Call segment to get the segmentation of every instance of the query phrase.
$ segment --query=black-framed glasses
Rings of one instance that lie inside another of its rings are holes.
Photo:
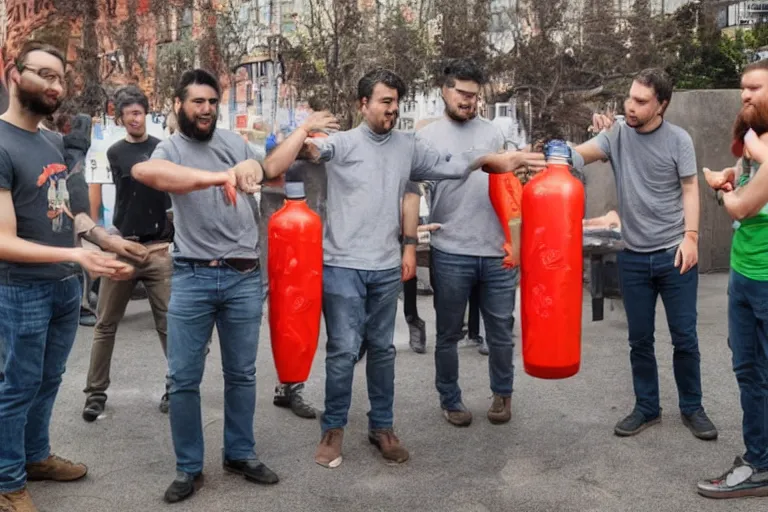
[[[57,81],[61,86],[62,88],[66,88],[66,82],[64,77],[56,71],[49,68],[35,68],[30,66],[24,65],[19,70],[20,74],[27,70],[32,72],[44,80],[50,85],[54,85]]]

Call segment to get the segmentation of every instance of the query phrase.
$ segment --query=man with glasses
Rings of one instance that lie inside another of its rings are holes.
[[[121,279],[130,278],[135,268],[100,252],[74,247],[76,233],[102,248],[142,264],[147,251],[141,246],[108,234],[88,217],[89,206],[87,185],[82,172],[68,168],[59,147],[39,129],[40,122],[58,109],[65,95],[64,76],[65,58],[53,47],[31,42],[23,47],[8,75],[11,96],[8,111],[0,117],[0,353],[4,353],[4,377],[0,382],[0,510],[36,511],[26,487],[27,480],[73,481],[86,476],[87,467],[50,454],[49,429],[52,410],[78,326],[81,300],[80,266],[92,275]]]

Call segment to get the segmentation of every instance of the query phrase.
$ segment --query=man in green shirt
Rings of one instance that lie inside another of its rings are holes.
[[[717,191],[719,199],[734,220],[734,229],[730,259],[731,267],[728,294],[728,340],[733,356],[733,368],[738,382],[743,413],[742,429],[746,451],[744,455],[737,456],[731,468],[720,477],[699,482],[698,491],[701,495],[712,498],[732,498],[750,496],[768,496],[768,205],[768,170],[763,169],[768,163],[768,61],[760,61],[747,67],[742,77],[742,96],[743,106],[734,128],[733,153],[742,157],[739,165],[715,174],[705,168],[705,176],[709,185]]]

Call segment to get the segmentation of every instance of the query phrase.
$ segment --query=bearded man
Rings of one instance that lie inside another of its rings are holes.
[[[170,503],[188,499],[202,483],[204,453],[200,393],[207,345],[215,324],[219,334],[225,388],[223,469],[260,484],[276,484],[279,477],[256,457],[253,425],[255,410],[255,365],[262,313],[263,289],[259,260],[259,231],[255,213],[256,203],[252,196],[264,180],[278,177],[265,172],[249,144],[233,132],[216,128],[221,90],[218,80],[205,70],[196,69],[183,73],[176,90],[174,110],[178,121],[178,131],[158,145],[149,161],[136,164],[132,169],[132,176],[141,183],[170,194],[174,213],[174,236],[172,292],[167,314],[167,352],[170,386],[170,421],[177,463],[177,475],[165,493],[165,500]],[[309,117],[301,129],[312,131],[338,126],[330,114],[318,113]]]

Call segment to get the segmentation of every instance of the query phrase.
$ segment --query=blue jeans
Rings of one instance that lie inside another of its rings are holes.
[[[479,257],[445,253],[432,247],[432,268],[434,276],[434,299],[437,321],[437,337],[435,353],[436,377],[436,387],[440,397],[441,408],[448,410],[456,410],[462,402],[461,390],[458,383],[459,373],[459,362],[457,344],[461,339],[464,316],[473,287],[477,286],[479,309],[484,322],[489,355],[490,388],[493,393],[506,397],[511,396],[513,389],[514,367],[513,363],[514,351],[513,333],[515,300],[519,273],[517,268],[505,269],[502,265],[503,258]]]
[[[746,449],[745,460],[761,470],[768,470],[768,281],[755,281],[731,270],[728,294],[728,328],[729,344],[732,351],[733,368],[739,386],[743,418],[742,425],[744,442]]]
[[[0,284],[0,352],[4,352],[4,379],[0,380],[0,494],[22,489],[26,483],[25,463],[44,461],[50,456],[49,429],[52,410],[63,376],[67,359],[74,343],[79,322],[81,295],[81,287],[76,275],[61,281],[32,283],[24,285]]]
[[[169,400],[171,428],[177,462],[177,470],[192,475],[199,473],[203,470],[204,447],[200,392],[200,386],[204,369],[206,348],[215,324],[219,334],[225,390],[224,417],[224,459],[229,460],[256,459],[253,427],[256,393],[255,365],[262,313],[262,284],[260,271],[240,272],[227,266],[211,267],[175,262],[171,285],[172,291],[167,315],[168,341],[167,345],[170,386]]]
[[[660,294],[664,306],[673,347],[673,368],[679,396],[679,408],[683,414],[689,415],[702,408],[702,398],[699,348],[697,334],[697,307],[698,265],[681,275],[679,269],[674,266],[676,248],[648,253],[639,253],[626,250],[618,254],[620,279],[629,332],[630,358],[637,409],[649,420],[660,416],[658,373],[654,347],[655,317],[657,298]]]
[[[368,343],[366,365],[367,387],[370,404],[369,429],[384,429],[393,427],[394,378],[395,374],[395,348],[393,343],[398,297],[401,286],[401,269],[366,271],[337,267],[325,266],[323,276],[323,310],[327,333],[325,409],[321,419],[322,431],[346,426],[352,393],[353,373],[363,339]]]

